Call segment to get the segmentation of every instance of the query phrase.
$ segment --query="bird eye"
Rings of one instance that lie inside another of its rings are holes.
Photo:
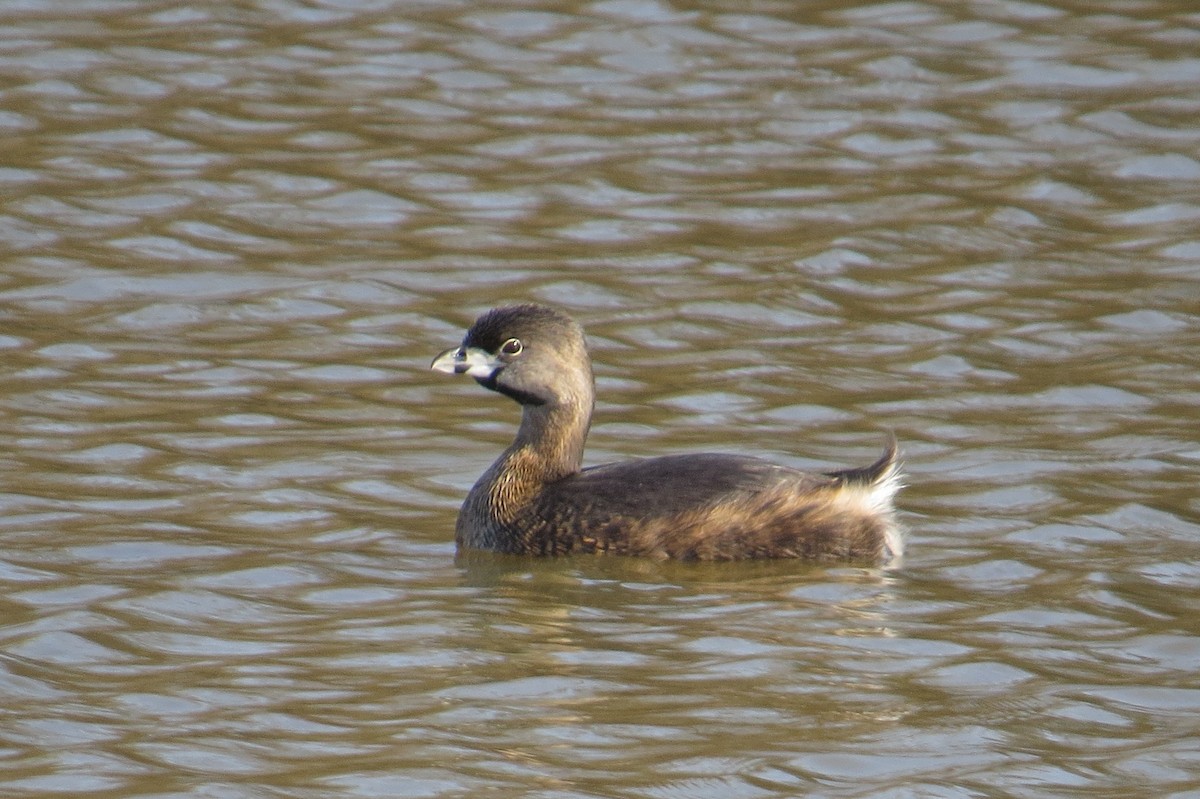
[[[523,344],[518,338],[510,338],[501,346],[500,351],[504,356],[514,357],[520,354],[523,349]]]

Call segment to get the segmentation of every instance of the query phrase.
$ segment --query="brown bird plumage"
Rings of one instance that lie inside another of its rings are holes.
[[[444,372],[470,375],[487,388],[520,402],[524,414],[515,441],[471,488],[457,519],[456,540],[460,547],[538,555],[597,552],[684,559],[727,560],[753,558],[884,559],[900,556],[903,541],[891,501],[900,486],[896,443],[891,439],[882,457],[869,467],[824,473],[803,472],[753,457],[722,454],[675,455],[580,468],[594,403],[594,380],[583,330],[571,318],[549,307],[529,304],[495,309],[478,318],[460,345],[437,356],[431,367]]]

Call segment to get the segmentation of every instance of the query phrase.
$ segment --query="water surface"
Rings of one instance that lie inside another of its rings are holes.
[[[536,8],[461,2],[301,4],[288,1],[195,7],[171,2],[13,3],[0,11],[0,349],[0,742],[0,794],[33,797],[847,797],[1199,797],[1200,507],[1195,500],[1200,353],[1200,17],[1187,2],[672,4],[618,0]],[[426,369],[481,309],[520,299],[554,303],[579,317],[592,336],[600,397],[587,461],[695,450],[751,452],[816,469],[868,463],[893,429],[903,444],[909,485],[900,497],[911,549],[901,569],[783,563],[663,564],[624,559],[455,557],[452,522],[464,492],[513,434],[517,411],[507,400]]]

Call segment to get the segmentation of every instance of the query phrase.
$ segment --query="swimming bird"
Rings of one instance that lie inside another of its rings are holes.
[[[888,560],[900,556],[904,544],[892,503],[900,484],[896,441],[891,437],[882,456],[870,466],[820,473],[804,472],[752,456],[705,453],[645,458],[582,468],[583,453],[594,407],[594,377],[583,328],[566,314],[541,304],[525,304],[495,308],[478,317],[460,344],[437,355],[430,368],[441,372],[468,375],[484,387],[513,399],[522,407],[522,418],[514,441],[472,486],[456,520],[456,541],[459,547],[519,554],[607,553],[691,560],[779,558]]]

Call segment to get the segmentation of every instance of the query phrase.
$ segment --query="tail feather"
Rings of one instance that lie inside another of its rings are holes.
[[[826,473],[838,482],[843,489],[838,493],[848,500],[858,503],[865,511],[878,517],[882,521],[885,555],[892,564],[898,564],[904,550],[904,531],[894,518],[893,497],[902,486],[897,442],[894,434],[890,434],[882,456],[869,466]]]
[[[877,485],[893,478],[898,470],[898,444],[894,433],[890,433],[882,456],[869,466],[835,471],[825,474],[848,485],[868,487]]]

